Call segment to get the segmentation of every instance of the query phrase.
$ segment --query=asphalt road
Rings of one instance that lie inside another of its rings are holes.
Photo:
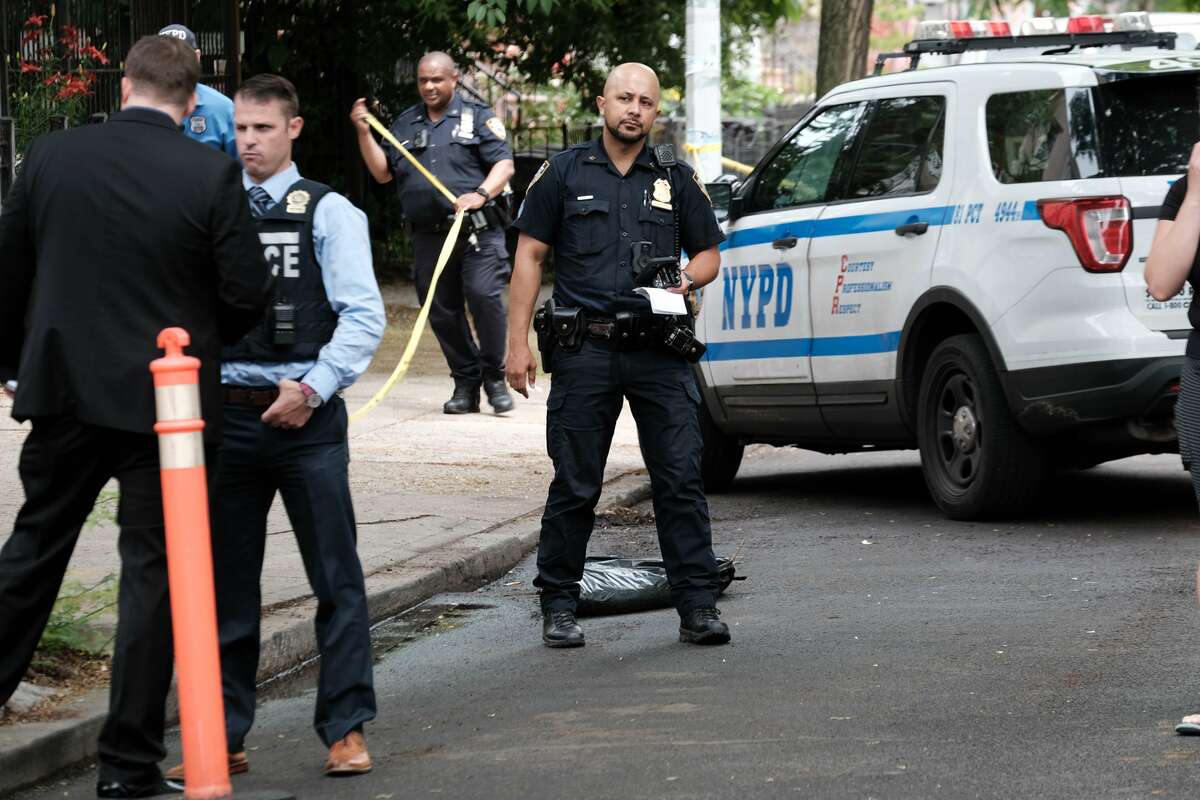
[[[1192,586],[1200,551],[1200,523],[1187,479],[1173,456],[1133,459],[1053,479],[1046,506],[1024,521],[961,524],[943,519],[927,498],[913,453],[832,457],[773,450],[747,463],[732,492],[710,498],[718,555],[738,554],[741,575],[721,605],[735,637],[731,647],[703,648],[678,644],[673,611],[584,620],[589,644],[576,651],[542,648],[529,559],[505,579],[470,595],[436,598],[434,610],[381,630],[377,683],[381,714],[366,732],[378,768],[368,777],[337,780],[321,778],[322,749],[309,727],[313,696],[299,679],[262,707],[250,751],[252,771],[233,784],[239,793],[276,786],[304,798],[930,798],[1135,798],[1192,796],[1200,779],[1200,738],[1176,737],[1171,728],[1181,714],[1200,711],[1200,652],[1190,642],[1200,623]],[[656,546],[644,514],[608,520],[593,540],[593,552],[651,554]],[[21,798],[93,797],[94,776],[83,772]]]

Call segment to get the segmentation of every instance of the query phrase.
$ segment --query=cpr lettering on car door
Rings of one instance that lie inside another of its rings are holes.
[[[775,382],[811,384],[810,353],[812,331],[809,307],[808,251],[814,224],[821,213],[827,190],[862,114],[864,103],[857,102],[826,107],[812,115],[781,144],[743,190],[743,214],[729,225],[727,241],[722,245],[722,267],[718,279],[705,290],[700,329],[708,348],[703,367],[709,385],[721,388]]]
[[[954,86],[946,82],[892,88],[893,96],[873,92],[849,165],[815,225],[810,255],[813,333],[812,369],[819,397],[837,396],[845,412],[823,408],[825,421],[834,432],[862,421],[853,409],[855,395],[884,397],[883,384],[895,379],[897,350],[904,321],[917,298],[928,288],[934,259],[951,196],[949,145],[945,136],[947,115],[953,112]]]

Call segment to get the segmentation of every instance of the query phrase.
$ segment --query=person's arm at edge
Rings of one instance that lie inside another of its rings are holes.
[[[1144,279],[1151,296],[1160,302],[1165,301],[1178,294],[1186,281],[1194,263],[1200,238],[1200,142],[1193,147],[1188,167],[1187,188],[1174,219],[1160,219],[1156,227],[1153,240],[1144,271]]]
[[[550,250],[549,245],[523,232],[519,236],[510,286],[508,320],[509,341],[506,371],[509,385],[524,397],[529,398],[527,386],[535,385],[538,364],[530,349],[528,341],[529,329],[541,283],[543,264]]]
[[[274,277],[265,259],[241,181],[241,170],[237,163],[230,161],[220,182],[210,213],[210,231],[212,239],[212,261],[217,269],[219,309],[218,328],[223,344],[234,344],[262,320],[273,293]]]

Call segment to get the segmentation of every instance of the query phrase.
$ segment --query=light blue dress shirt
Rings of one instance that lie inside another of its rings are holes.
[[[316,360],[282,363],[224,362],[221,369],[222,383],[246,387],[274,386],[282,379],[297,380],[310,386],[326,401],[337,391],[353,384],[367,368],[382,337],[386,323],[384,307],[374,273],[367,216],[340,194],[330,192],[319,201],[314,211],[313,227],[314,247],[328,300],[338,319],[332,339],[322,347]],[[282,200],[286,192],[302,176],[293,162],[285,169],[260,184],[277,204]],[[243,171],[243,185],[247,190],[257,184]]]
[[[188,137],[226,153],[236,159],[238,157],[235,138],[234,105],[230,99],[220,92],[199,82],[196,86],[198,102],[192,113],[183,119],[183,131]]]

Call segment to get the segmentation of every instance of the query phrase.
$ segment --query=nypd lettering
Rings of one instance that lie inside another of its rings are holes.
[[[300,232],[260,232],[259,237],[264,249],[264,256],[271,267],[273,275],[279,276],[282,267],[283,278],[299,278],[300,246]]]
[[[776,327],[786,327],[791,316],[794,290],[794,276],[792,267],[785,262],[774,265],[741,265],[722,268],[722,330]]]

